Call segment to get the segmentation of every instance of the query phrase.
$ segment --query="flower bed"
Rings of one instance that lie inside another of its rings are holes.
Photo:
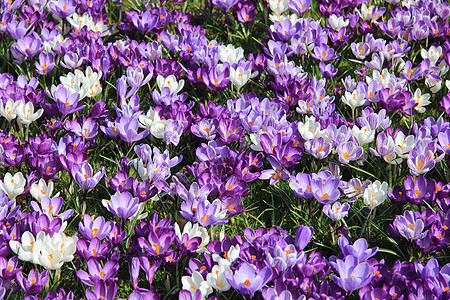
[[[250,0],[99,2],[79,0],[8,0],[0,5],[0,217],[0,299],[167,299],[171,298],[190,299],[449,299],[450,191],[449,181],[450,123],[445,120],[450,111],[450,82],[447,74],[450,63],[450,5],[440,0],[426,1]]]

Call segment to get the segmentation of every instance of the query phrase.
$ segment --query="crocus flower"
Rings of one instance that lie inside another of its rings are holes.
[[[310,241],[312,237],[314,234],[314,229],[315,228],[306,226],[300,225],[296,232],[295,240],[294,244],[296,247],[298,251],[303,251],[303,250],[307,245]]]
[[[93,189],[103,177],[105,173],[105,168],[101,167],[94,175],[92,168],[88,162],[81,163],[81,167],[78,163],[73,165],[71,171],[73,177],[80,187],[83,193],[86,193]]]
[[[90,239],[97,238],[101,240],[108,236],[112,230],[114,225],[113,221],[106,221],[105,223],[105,219],[103,216],[99,216],[93,220],[90,215],[84,214],[82,222],[80,222],[78,226],[78,230],[85,238]]]
[[[0,114],[7,119],[8,122],[11,122],[11,120],[15,119],[17,115],[16,109],[20,101],[15,101],[11,99],[8,99],[4,105],[3,101],[0,101]]]
[[[0,181],[0,189],[3,190],[10,200],[14,200],[16,197],[24,192],[26,181],[22,173],[20,172],[14,174],[14,176],[9,173],[9,172],[4,175],[3,181]]]
[[[376,181],[368,186],[367,187],[364,191],[363,197],[364,199],[364,203],[372,209],[383,203],[387,197],[388,187],[388,183],[386,182],[381,183],[380,181],[376,180]]]
[[[338,240],[338,244],[342,252],[342,257],[353,256],[358,262],[362,262],[367,260],[376,254],[379,248],[377,247],[372,248],[368,248],[368,243],[363,237],[355,241],[353,245],[350,245],[348,240],[345,236],[341,236]],[[329,259],[333,260],[334,256]]]
[[[89,273],[83,270],[78,270],[76,274],[79,279],[85,284],[89,286],[95,286],[101,283],[101,282],[112,283],[119,267],[118,262],[113,260],[109,260],[102,266],[96,259],[91,258],[87,263]]]
[[[50,2],[48,5],[49,7],[55,15],[62,19],[63,19],[71,15],[75,11],[77,4],[75,0],[60,0],[57,2]]]
[[[340,220],[348,215],[348,211],[350,207],[348,203],[341,204],[340,202],[336,202],[331,205],[329,204],[324,206],[323,210],[324,214],[328,216],[331,219],[336,222]]]
[[[398,233],[403,237],[410,241],[415,240],[423,236],[424,222],[420,219],[415,219],[413,212],[409,211],[405,211],[403,216],[396,215],[393,225]]]
[[[29,271],[28,278],[25,278],[22,273],[22,272],[17,273],[16,277],[17,281],[22,289],[28,295],[35,295],[40,294],[48,280],[49,274],[48,270],[44,270],[41,274],[36,270],[33,269]]]
[[[274,156],[270,155],[268,159],[273,169],[271,170],[263,170],[260,175],[259,178],[264,180],[266,179],[270,179],[270,184],[273,185],[278,183],[280,179],[282,180],[286,180],[289,178],[289,174],[278,161]]]
[[[231,286],[242,294],[248,298],[252,298],[256,292],[266,285],[271,279],[273,274],[271,267],[265,267],[258,272],[257,271],[254,266],[246,262],[245,261],[233,275],[229,273],[231,272],[225,271],[225,276]]]
[[[19,120],[19,123],[23,125],[28,126],[33,122],[41,117],[44,111],[42,108],[35,112],[34,111],[34,106],[32,102],[27,102],[25,105],[23,102],[19,101],[17,105],[16,110],[17,116]]]
[[[192,275],[193,276],[183,276],[181,280],[183,289],[191,292],[192,296],[196,295],[200,289],[201,299],[205,299],[208,295],[212,293],[212,288],[198,271],[194,271]]]
[[[369,263],[365,262],[359,263],[358,259],[350,255],[343,260],[338,259],[335,263],[330,261],[330,263],[336,270],[339,273],[340,277],[332,275],[332,279],[343,289],[347,292],[348,295],[352,293],[352,292],[365,286],[371,282],[373,275],[370,269]]]
[[[133,198],[129,192],[116,192],[111,198],[111,200],[102,200],[102,204],[112,213],[117,216],[124,221],[135,214],[139,208],[139,199],[136,197]]]

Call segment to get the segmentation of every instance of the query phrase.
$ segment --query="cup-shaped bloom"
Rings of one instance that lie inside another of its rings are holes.
[[[138,118],[134,118],[130,119],[125,117],[120,117],[116,122],[119,137],[123,140],[126,141],[129,145],[134,142],[140,140],[144,138],[149,134],[149,130],[147,129],[146,129],[138,134],[139,124]]]
[[[47,269],[51,270],[55,270],[60,269],[64,262],[69,262],[73,260],[75,251],[77,250],[76,244],[78,239],[76,236],[68,237],[62,232],[58,232],[51,237],[46,235],[43,246],[42,246],[39,258],[39,264]]]
[[[388,183],[386,182],[381,183],[380,181],[376,180],[376,181],[369,185],[367,187],[364,191],[363,197],[365,205],[366,204],[371,209],[375,208],[376,207],[384,202],[387,196],[388,190]]]
[[[216,290],[221,292],[225,291],[228,291],[231,287],[226,278],[224,273],[227,269],[229,269],[224,266],[215,265],[210,273],[207,274],[206,279],[208,284]]]
[[[436,163],[435,154],[430,150],[425,151],[424,153],[420,153],[416,150],[412,150],[408,155],[407,164],[410,170],[411,174],[416,176],[427,173],[429,171],[434,168],[434,167]]]
[[[70,114],[72,114],[84,108],[86,105],[79,105],[80,94],[76,93],[70,93],[69,89],[68,89],[61,84],[56,87],[52,86],[52,92],[53,98],[56,102],[56,105],[62,116],[64,118]]]
[[[44,179],[40,179],[38,183],[33,183],[30,188],[30,192],[34,199],[38,200],[40,202],[45,196],[50,197],[53,191],[53,187],[54,185],[52,181],[51,181],[47,184]],[[58,192],[55,196],[55,197],[60,196]]]
[[[227,209],[222,210],[221,200],[217,199],[211,203],[207,200],[199,202],[197,208],[195,212],[194,220],[202,225],[200,226],[206,227],[210,225],[216,225],[223,224],[227,223],[226,217]]]
[[[108,236],[114,227],[114,223],[111,221],[105,221],[105,219],[102,215],[98,217],[93,220],[91,216],[87,214],[83,216],[83,221],[78,224],[78,229],[81,234],[88,239],[92,240],[93,238],[97,238],[101,240]]]
[[[265,267],[258,272],[255,267],[245,261],[233,275],[229,272],[225,270],[225,276],[231,286],[245,296],[249,298],[252,298],[255,292],[259,290],[267,284],[271,280],[273,273],[271,267]]]
[[[57,2],[50,2],[48,5],[49,7],[56,16],[63,19],[69,16],[73,13],[75,12],[76,5],[77,5],[75,0],[60,0]]]
[[[420,219],[415,219],[413,212],[409,211],[405,211],[403,216],[399,215],[396,216],[393,224],[398,233],[405,238],[411,241],[419,238],[422,234],[424,227],[424,222]]]
[[[324,206],[323,210],[324,214],[328,216],[331,219],[336,222],[340,220],[348,215],[348,211],[350,207],[348,203],[341,204],[340,202],[336,202],[332,205],[329,204]]]
[[[166,78],[160,75],[158,75],[156,79],[158,87],[162,91],[163,88],[167,87],[170,89],[170,93],[173,94],[178,94],[184,86],[184,80],[182,79],[178,82],[175,76],[176,75],[171,75]]]
[[[112,282],[108,284],[104,282],[101,281],[95,285],[95,290],[89,289],[86,290],[86,298],[87,300],[108,299],[115,299],[115,296],[117,292],[117,284],[113,282]]]
[[[29,271],[28,278],[25,278],[22,273],[22,272],[17,273],[16,277],[17,281],[22,289],[28,295],[36,295],[40,293],[43,289],[48,280],[49,275],[49,271],[45,270],[41,273],[33,269]]]
[[[125,220],[134,215],[138,211],[139,207],[139,200],[137,197],[133,197],[129,192],[116,192],[111,198],[110,200],[103,199],[102,204],[112,213],[120,218],[120,219]]]
[[[42,116],[43,112],[42,108],[35,112],[34,111],[34,106],[32,102],[27,102],[25,105],[23,102],[19,101],[19,103],[16,108],[16,109],[18,120],[21,124],[27,126]]]
[[[43,231],[39,232],[35,239],[34,235],[29,231],[27,231],[22,234],[21,242],[13,240],[10,241],[9,244],[10,247],[13,252],[18,255],[19,259],[23,261],[30,261],[36,264],[39,264],[39,253],[42,246],[44,242],[45,233]]]
[[[363,237],[355,241],[353,245],[350,245],[348,240],[345,236],[341,236],[338,240],[338,244],[342,252],[342,256],[352,256],[356,258],[360,262],[365,261],[376,254],[378,250],[378,247],[368,248],[368,243]]]
[[[39,56],[39,62],[36,62],[36,73],[37,73],[41,75],[46,75],[52,71],[55,65],[55,58],[53,54],[51,53],[47,53],[47,54],[42,52]]]
[[[81,163],[81,167],[78,163],[73,165],[71,171],[73,177],[80,187],[83,193],[86,193],[93,189],[103,177],[105,173],[105,168],[101,167],[94,175],[92,168],[88,162]]]
[[[0,114],[7,119],[8,122],[16,118],[17,114],[16,111],[17,105],[21,102],[19,101],[15,101],[9,98],[4,106],[3,101],[0,101]]]
[[[352,110],[353,110],[358,107],[364,105],[366,102],[366,98],[365,94],[360,92],[357,89],[352,92],[353,93],[345,92],[345,94],[342,98],[342,100],[346,105],[350,106]]]
[[[350,255],[343,260],[338,259],[335,263],[331,262],[329,263],[338,271],[340,278],[332,274],[332,279],[343,289],[349,294],[356,290],[361,288],[369,284],[372,279],[373,275],[370,269],[369,263],[365,262],[359,263],[358,259]]]
[[[194,271],[191,276],[183,276],[182,278],[182,282],[183,290],[187,290],[190,291],[192,296],[196,295],[198,289],[199,291],[200,289],[201,299],[205,299],[207,296],[213,292],[212,288],[199,272],[195,271]]]
[[[338,188],[340,183],[340,179],[331,177],[327,179],[324,179],[318,176],[312,179],[311,186],[311,191],[315,199],[320,203],[325,205],[330,204],[337,200],[340,196],[340,192]]]
[[[22,173],[21,172],[15,173],[17,174],[11,175],[9,172],[4,175],[3,181],[0,181],[0,189],[3,190],[8,197],[9,199],[14,200],[16,197],[24,192],[26,181]]]
[[[340,162],[345,164],[350,162],[351,161],[359,159],[363,155],[364,151],[362,147],[352,141],[348,141],[337,146],[336,150],[339,155],[339,160]]]

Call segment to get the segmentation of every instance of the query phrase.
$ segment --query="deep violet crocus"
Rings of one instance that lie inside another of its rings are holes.
[[[270,179],[270,184],[273,185],[278,183],[280,179],[282,180],[286,180],[289,178],[289,174],[278,161],[275,157],[271,155],[268,159],[272,167],[272,169],[270,170],[266,170],[262,171],[260,176],[259,178],[264,180],[269,179]]]
[[[48,280],[49,274],[48,270],[44,270],[41,274],[36,270],[33,269],[29,271],[28,278],[25,278],[22,273],[22,272],[17,273],[16,277],[17,281],[22,289],[28,295],[36,295],[40,293],[43,289]]]
[[[244,262],[236,272],[235,270],[234,276],[227,271],[224,273],[226,278],[230,284],[234,289],[238,291],[249,299],[253,297],[256,291],[260,290],[263,287],[271,280],[273,273],[271,267],[265,267],[258,272],[250,263]]]

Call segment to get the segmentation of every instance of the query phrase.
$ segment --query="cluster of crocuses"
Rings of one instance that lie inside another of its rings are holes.
[[[396,249],[398,257],[427,257],[444,251],[450,244],[450,192],[444,157],[450,153],[450,123],[443,118],[420,117],[432,108],[450,114],[450,81],[446,80],[450,62],[450,5],[442,1],[391,0],[384,2],[317,0],[322,20],[311,19],[312,0],[280,0],[258,1],[208,0],[209,11],[225,22],[228,29],[241,27],[247,39],[255,23],[265,23],[267,30],[257,53],[247,53],[239,46],[208,38],[208,27],[192,25],[192,15],[148,2],[143,3],[144,11],[116,9],[122,19],[113,21],[106,11],[106,1],[60,0],[3,0],[0,9],[0,33],[3,61],[0,65],[0,173],[0,298],[14,296],[30,299],[74,299],[112,299],[124,293],[119,287],[127,284],[135,290],[129,299],[146,299],[179,295],[183,300],[242,296],[272,299],[343,299],[359,290],[361,299],[450,299],[450,263],[441,267],[435,257],[425,262],[396,262],[392,267],[375,258],[378,248],[370,248],[364,237],[353,242],[344,219],[362,211],[367,223],[377,216],[377,207],[393,205],[388,234],[406,247]],[[287,181],[292,193],[304,203],[328,217],[328,225],[342,233],[334,247],[338,256],[325,257],[318,251],[304,252],[312,238],[323,243],[311,227],[300,225],[294,237],[281,228],[246,228],[244,233],[231,238],[218,228],[233,229],[232,217],[245,212],[241,201],[251,193],[252,183],[259,179],[277,187]],[[68,275],[80,280],[79,291],[52,290],[63,286],[61,277]],[[386,177],[371,176],[371,163],[387,168]],[[365,171],[352,178],[340,170],[343,165]],[[166,206],[170,204],[181,217],[171,221]],[[322,169],[299,167],[311,162]],[[107,152],[110,144],[118,151]],[[55,185],[61,189],[52,196]]]

